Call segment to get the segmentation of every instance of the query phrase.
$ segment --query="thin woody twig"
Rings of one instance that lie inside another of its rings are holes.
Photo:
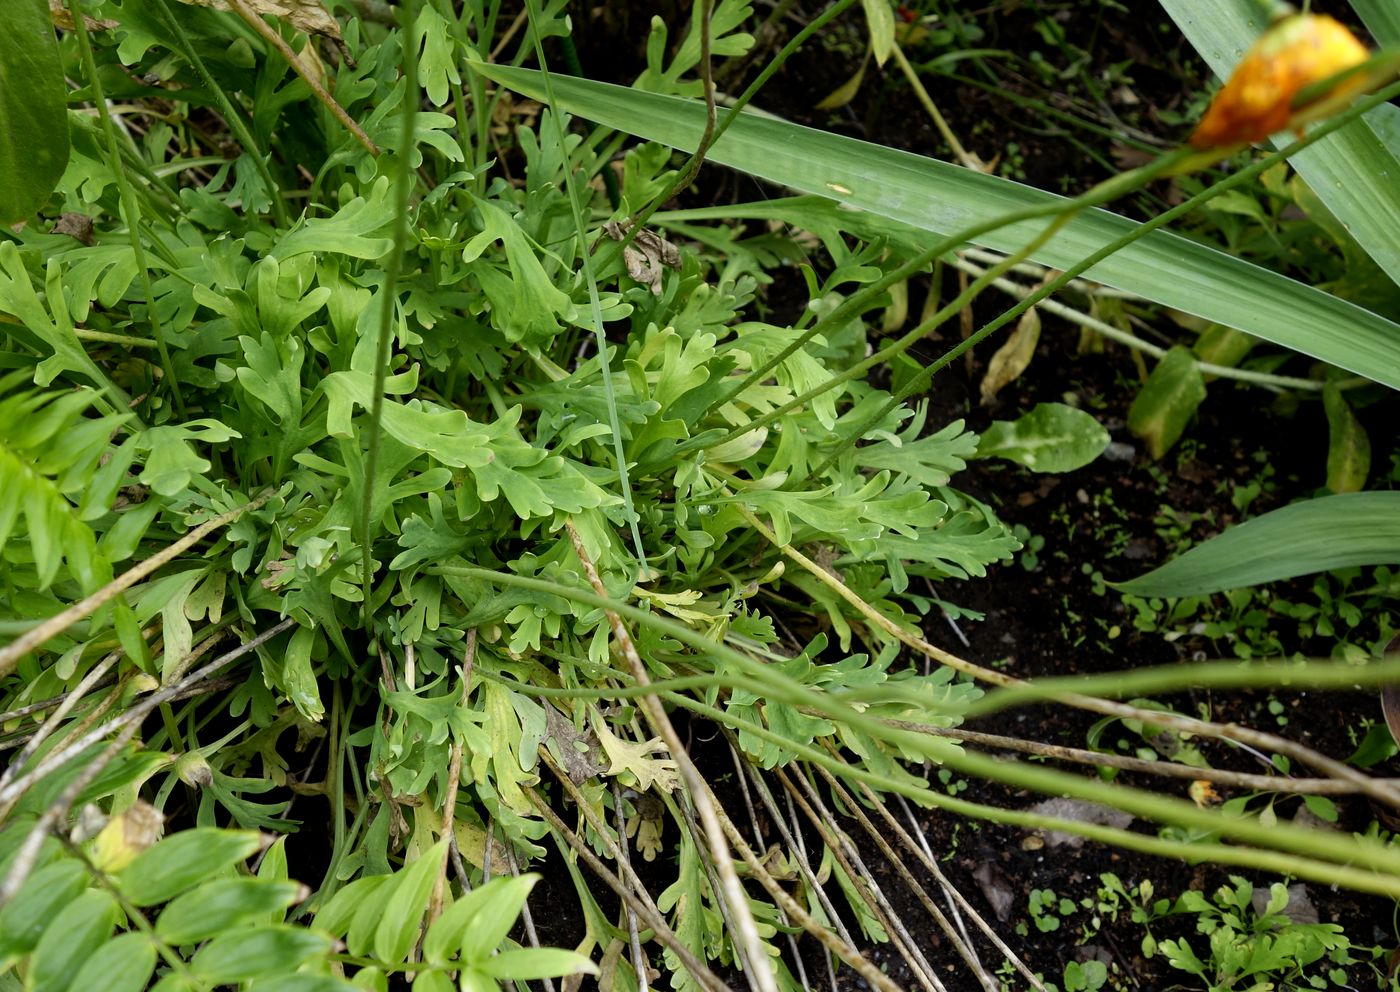
[[[268,490],[249,502],[224,513],[197,527],[184,537],[130,569],[99,590],[58,614],[42,622],[10,644],[0,649],[0,678],[10,674],[24,655],[34,650],[80,620],[88,616],[192,547],[209,534],[233,522],[246,512],[260,508],[273,496],[275,490]]]
[[[654,730],[662,738],[678,768],[687,793],[702,825],[712,859],[721,880],[723,893],[735,920],[737,945],[743,949],[761,992],[777,992],[777,982],[742,885],[738,878],[726,839],[708,790],[658,698],[648,695],[639,698],[639,706]],[[641,685],[649,684],[650,678],[628,630],[614,610],[606,610],[617,646],[627,661],[634,679]],[[576,553],[596,594],[605,598],[608,593],[572,521],[565,522]]]
[[[279,52],[297,75],[305,81],[316,97],[372,156],[379,157],[380,150],[359,125],[326,89],[277,31],[265,22],[262,17],[247,5],[246,0],[228,0],[231,7],[243,20]]]
[[[598,877],[638,914],[659,941],[672,951],[695,979],[710,992],[732,992],[731,988],[692,953],[671,929],[660,914],[655,912],[598,859],[585,842],[555,813],[538,793],[529,788],[525,793],[541,814]]]

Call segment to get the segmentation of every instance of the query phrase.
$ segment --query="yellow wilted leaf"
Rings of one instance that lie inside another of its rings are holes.
[[[1279,131],[1308,119],[1307,107],[1294,107],[1295,97],[1305,88],[1367,61],[1369,53],[1364,45],[1343,25],[1327,15],[1297,14],[1282,18],[1269,27],[1251,47],[1211,103],[1189,140],[1193,148],[1202,149],[1258,142]],[[1345,79],[1310,104],[1333,101],[1366,88],[1369,79],[1361,73]]]
[[[1002,388],[1020,376],[1030,364],[1037,346],[1041,328],[1038,312],[1033,308],[1022,315],[1014,331],[992,357],[980,386],[981,403],[988,405]]]

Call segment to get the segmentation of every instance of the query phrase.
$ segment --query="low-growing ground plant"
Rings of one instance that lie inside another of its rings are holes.
[[[482,988],[594,975],[603,989],[811,988],[840,964],[881,990],[898,987],[865,950],[888,941],[919,984],[937,987],[931,951],[890,902],[870,857],[926,870],[953,921],[910,872],[905,881],[971,981],[995,989],[998,961],[1032,987],[1036,973],[943,877],[907,801],[967,818],[1073,833],[1129,850],[1400,895],[1400,854],[1376,836],[1327,833],[988,752],[1019,742],[968,737],[964,720],[1045,698],[1134,726],[1246,743],[1313,766],[1339,791],[1400,808],[1396,788],[1281,736],[1118,701],[1190,685],[1338,687],[1395,680],[1398,666],[1369,659],[1140,671],[1109,682],[1027,682],[937,647],[924,630],[958,611],[958,589],[1030,547],[957,479],[975,459],[1064,474],[1095,460],[1110,438],[1090,412],[1051,402],[978,431],[932,414],[931,376],[990,335],[1081,274],[1305,353],[1393,390],[1400,339],[1389,317],[1158,229],[1283,160],[1265,155],[1141,225],[1100,209],[1157,176],[1186,175],[1257,139],[1244,132],[1178,148],[1067,201],[993,177],[741,110],[794,50],[859,9],[876,63],[895,57],[894,9],[882,0],[840,0],[816,15],[720,106],[714,65],[749,55],[760,18],[744,0],[695,0],[686,19],[649,21],[644,65],[629,88],[581,75],[571,18],[592,15],[560,0],[315,4],[16,0],[23,29],[0,37],[0,69],[33,85],[0,91],[0,167],[16,177],[0,203],[0,444],[0,909],[0,986],[57,992],[86,987],[187,989]],[[1395,95],[1393,55],[1332,67],[1282,97],[1280,127],[1341,111],[1294,144],[1357,164],[1326,142]],[[905,355],[1028,259],[1064,270],[921,369]],[[969,780],[1106,803],[1162,827],[1146,831],[969,799]],[[999,252],[955,299],[900,317],[899,290],[971,241]],[[696,208],[677,202],[705,161],[784,185],[797,195]],[[1345,948],[1335,935],[1284,945],[1255,920],[1241,925],[1292,974]],[[1042,886],[1031,914],[1043,932],[1078,908]],[[763,294],[781,273],[802,286],[790,320]],[[1139,596],[1179,596],[1169,566],[1141,580]],[[1374,492],[1334,545],[1392,505]],[[1211,958],[1215,976],[1241,974],[1234,941]],[[1287,567],[1309,572],[1340,563],[1304,548]],[[1385,229],[1367,222],[1358,237],[1380,265]],[[1064,987],[1091,988],[1107,974],[1078,963]],[[1223,902],[1188,906],[1225,930]],[[1325,191],[1345,223],[1359,203]],[[1170,960],[1204,974],[1186,942]]]

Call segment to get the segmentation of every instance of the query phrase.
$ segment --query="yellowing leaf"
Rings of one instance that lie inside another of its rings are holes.
[[[613,776],[629,774],[636,779],[635,788],[644,793],[654,785],[667,792],[673,791],[678,784],[677,764],[674,759],[651,757],[654,753],[667,751],[665,743],[658,737],[639,743],[631,742],[616,736],[609,730],[604,721],[594,718],[594,724],[602,747],[611,763],[606,773]]]
[[[1020,318],[1014,331],[992,357],[980,387],[981,401],[984,405],[989,404],[999,391],[1022,374],[1029,365],[1033,357],[1040,333],[1040,320],[1036,309],[1030,309]]]

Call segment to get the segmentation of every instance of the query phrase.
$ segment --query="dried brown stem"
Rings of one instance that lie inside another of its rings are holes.
[[[639,707],[654,730],[665,743],[676,763],[688,797],[703,827],[710,855],[722,884],[721,892],[733,916],[737,932],[736,946],[742,949],[760,992],[778,992],[776,977],[761,940],[746,895],[735,871],[733,861],[709,791],[669,719],[661,702],[653,694],[638,698]],[[605,610],[615,641],[639,685],[649,685],[650,678],[628,630],[614,610]],[[575,527],[570,520],[566,525],[576,553],[596,594],[606,599],[608,593]]]
[[[42,622],[10,644],[0,649],[0,678],[10,674],[23,656],[34,650],[78,621],[88,616],[192,547],[209,534],[231,523],[246,512],[259,508],[271,498],[275,491],[268,490],[248,503],[220,515],[194,529],[184,537],[130,569],[99,590],[58,614]]]
[[[305,81],[316,97],[370,154],[377,157],[381,151],[359,125],[327,90],[276,30],[269,25],[243,0],[228,0],[230,7],[251,27],[281,54],[295,73]]]
[[[732,992],[732,990],[684,945],[658,912],[654,911],[602,863],[583,840],[556,814],[536,791],[529,789],[526,794],[541,814],[597,876],[621,899],[634,910],[661,943],[673,952],[692,976],[710,992]]]

